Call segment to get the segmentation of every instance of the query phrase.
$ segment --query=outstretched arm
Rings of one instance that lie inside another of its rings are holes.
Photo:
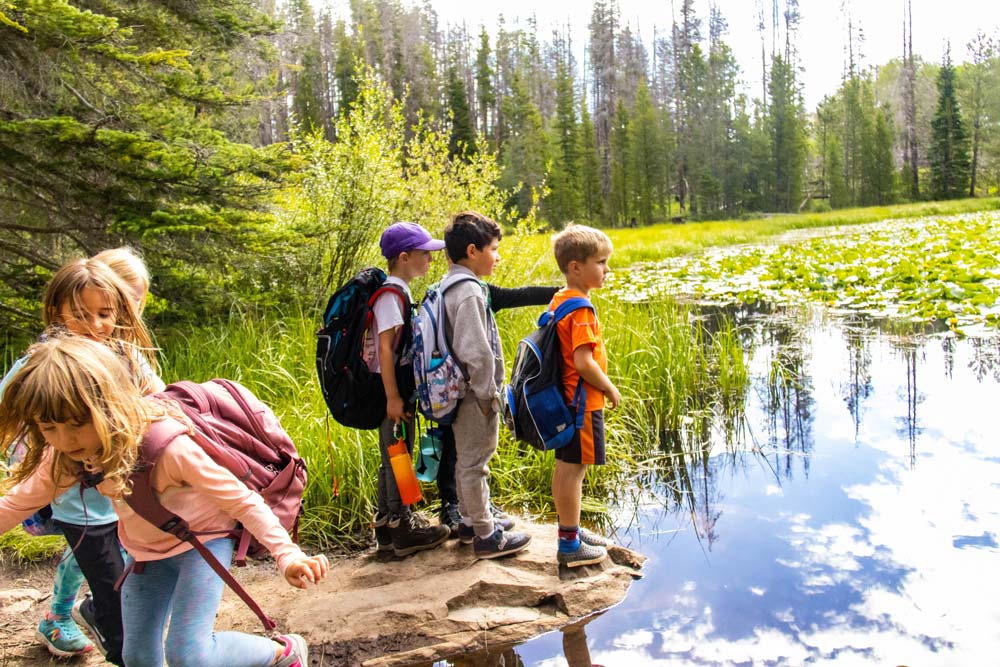
[[[495,313],[503,309],[527,306],[543,306],[548,304],[559,288],[547,286],[527,286],[516,288],[509,288],[501,287],[491,284],[487,284],[490,296],[490,308]]]

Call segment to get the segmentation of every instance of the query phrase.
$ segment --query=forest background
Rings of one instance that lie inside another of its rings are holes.
[[[453,212],[472,207],[498,219],[506,229],[499,283],[556,280],[542,232],[576,221],[612,228],[761,216],[996,194],[1000,185],[1000,64],[995,35],[979,32],[937,64],[915,58],[905,38],[897,60],[863,68],[857,55],[863,27],[846,20],[843,84],[814,109],[805,109],[796,41],[801,12],[797,0],[758,2],[763,65],[755,97],[736,84],[744,74],[727,46],[727,22],[717,8],[700,17],[692,0],[679,1],[677,21],[647,48],[608,0],[596,0],[589,8],[589,36],[580,61],[566,30],[543,35],[536,25],[489,30],[441,25],[430,4],[383,0],[351,0],[349,16],[337,16],[304,0],[0,0],[0,322],[8,362],[39,332],[39,299],[52,272],[65,260],[125,243],[141,250],[154,277],[148,315],[164,349],[165,379],[226,376],[245,380],[278,410],[298,440],[322,443],[312,457],[329,457],[332,485],[311,486],[311,507],[324,507],[315,519],[336,527],[356,527],[366,515],[373,460],[358,434],[324,432],[324,409],[315,384],[311,347],[321,305],[332,290],[364,264],[378,263],[377,236],[393,220],[415,220],[438,234]],[[641,345],[646,336],[636,328],[685,319],[660,304],[657,314],[601,310],[630,322],[629,345]],[[655,363],[676,366],[676,378],[696,364],[663,346]],[[672,400],[672,391],[635,384],[635,393]],[[350,501],[337,500],[341,483],[353,490]],[[913,22],[902,6],[900,19],[912,36]],[[641,411],[615,419],[649,420]],[[679,403],[668,413],[677,420],[686,408]],[[544,465],[533,473],[544,487]],[[511,466],[510,479],[526,480]]]
[[[762,67],[757,96],[750,98],[737,82],[746,79],[726,42],[729,27],[717,7],[698,17],[693,0],[679,2],[676,21],[647,48],[609,0],[593,2],[582,63],[565,27],[544,35],[530,19],[526,28],[442,26],[431,4],[383,0],[350,0],[348,17],[304,0],[230,0],[153,2],[0,0],[0,298],[0,318],[9,336],[35,331],[38,296],[50,272],[69,256],[125,242],[142,247],[158,280],[152,315],[172,320],[205,317],[237,301],[267,305],[316,302],[371,256],[372,238],[391,220],[409,218],[439,229],[452,211],[478,206],[509,226],[558,228],[571,220],[612,227],[759,215],[990,194],[1000,185],[1000,66],[995,35],[972,29],[960,63],[926,63],[912,54],[913,19],[901,5],[904,39],[898,60],[862,67],[863,26],[852,22],[846,3],[843,84],[814,109],[805,109],[796,43],[801,14],[798,0],[758,1]]]

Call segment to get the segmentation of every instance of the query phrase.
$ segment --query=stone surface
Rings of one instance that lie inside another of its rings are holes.
[[[377,563],[370,552],[335,564],[327,581],[308,591],[295,591],[273,577],[247,581],[247,587],[284,629],[302,634],[310,643],[315,664],[351,664],[369,667],[390,667],[473,651],[492,645],[521,642],[533,636],[562,627],[621,602],[646,558],[621,546],[610,549],[612,558],[599,565],[561,571],[556,562],[556,532],[551,525],[533,525],[520,519],[518,529],[533,535],[530,548],[512,557],[477,561],[470,546],[462,546],[455,539],[436,549],[388,563]],[[238,616],[251,631],[255,618],[239,611],[240,602],[227,594],[225,616]]]

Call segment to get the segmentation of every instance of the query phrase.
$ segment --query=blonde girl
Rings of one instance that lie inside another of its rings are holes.
[[[144,310],[149,292],[151,282],[149,273],[145,264],[135,251],[128,247],[123,246],[102,251],[93,256],[92,259],[103,263],[110,267],[127,285],[138,313],[141,317]]]
[[[324,555],[308,557],[296,546],[262,499],[207,455],[190,437],[190,426],[171,404],[140,395],[120,358],[103,345],[78,337],[56,338],[34,345],[28,362],[10,382],[0,404],[0,446],[8,446],[20,436],[26,439],[28,454],[7,483],[8,492],[0,500],[0,533],[7,531],[87,473],[104,478],[95,488],[114,501],[120,517],[119,533],[131,559],[144,562],[143,573],[127,577],[121,592],[124,627],[124,661],[130,667],[162,667],[165,658],[169,667],[220,667],[236,665],[248,667],[308,667],[308,646],[299,635],[281,635],[274,639],[234,632],[212,631],[224,584],[195,550],[136,516],[123,500],[129,493],[129,478],[144,436],[170,439],[152,471],[151,481],[161,503],[187,521],[195,533],[225,533],[240,521],[272,554],[289,585],[302,588],[326,578],[329,566]],[[231,563],[234,542],[227,537],[205,543],[221,562]],[[169,631],[164,652],[164,632],[169,616]]]
[[[122,665],[120,596],[114,586],[124,567],[117,536],[117,516],[110,501],[95,490],[74,485],[51,504],[53,522],[65,536],[70,546],[57,570],[49,612],[37,625],[36,636],[54,656],[67,657],[88,652],[94,647],[80,632],[77,622],[85,627],[109,662]],[[143,393],[161,391],[165,385],[155,370],[156,362],[150,336],[139,314],[138,305],[141,301],[128,283],[106,264],[93,258],[72,260],[61,267],[49,282],[43,302],[43,319],[50,331],[59,329],[100,342],[108,342],[128,364],[133,380]],[[0,395],[9,380],[30,359],[30,353],[18,360],[0,383]],[[89,582],[92,595],[74,606],[84,576]]]

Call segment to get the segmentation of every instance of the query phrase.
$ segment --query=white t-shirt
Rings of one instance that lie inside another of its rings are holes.
[[[390,329],[397,329],[404,324],[404,305],[394,292],[386,292],[378,297],[372,307],[373,317],[371,328],[366,332],[365,348],[365,357],[370,371],[377,373],[381,372],[378,347],[378,338],[381,333]],[[389,276],[384,285],[395,285],[400,287],[406,295],[408,300],[412,299],[407,283],[398,277]],[[397,337],[394,341],[394,345],[398,343],[398,330]]]

